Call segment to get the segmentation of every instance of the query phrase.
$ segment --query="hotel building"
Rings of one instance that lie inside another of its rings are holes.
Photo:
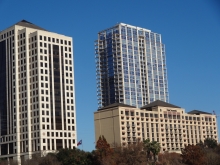
[[[165,46],[162,42],[161,35],[153,32],[151,30],[122,23],[119,23],[113,27],[99,32],[98,34],[98,38],[95,42],[96,75],[97,87],[98,107],[101,108],[114,103],[122,103],[138,107],[146,105],[156,100],[161,100],[167,102],[169,102],[166,65]]]
[[[174,105],[158,100],[140,108],[138,108],[120,103],[115,103],[100,109],[94,113],[95,131],[95,137],[97,142],[100,135],[104,135],[108,143],[112,145],[116,144],[124,146],[135,143],[138,141],[142,141],[149,138],[152,141],[156,141],[160,143],[161,147],[161,151],[180,152],[182,147],[183,149],[185,145],[192,144],[196,144],[200,142],[200,140],[203,141],[207,138],[212,138],[218,141],[217,125],[216,116],[209,113],[196,110],[191,111],[186,114],[184,109]]]
[[[32,154],[52,152],[61,148],[72,148],[76,146],[76,128],[75,105],[75,97],[73,65],[73,51],[72,38],[62,35],[50,32],[25,20],[23,20],[0,32],[0,121],[0,158],[7,158],[16,160],[19,164],[26,159],[31,158]]]

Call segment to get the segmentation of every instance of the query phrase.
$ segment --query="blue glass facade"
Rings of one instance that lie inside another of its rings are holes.
[[[156,100],[168,101],[167,73],[166,71],[165,47],[161,41],[161,35],[154,33],[149,30],[121,23],[112,28],[99,32],[97,41],[96,42],[96,55],[97,91],[99,106],[100,107],[106,106],[113,103],[118,102],[140,107]]]

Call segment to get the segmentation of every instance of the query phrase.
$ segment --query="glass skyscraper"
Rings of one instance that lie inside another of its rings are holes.
[[[113,27],[99,32],[98,35],[98,40],[95,41],[96,76],[97,84],[97,88],[98,104],[99,108],[106,106],[113,103],[122,103],[139,107],[143,106],[157,100],[161,100],[169,103],[168,87],[166,63],[165,50],[165,46],[162,42],[160,34],[155,33],[150,30],[122,23],[119,23]]]

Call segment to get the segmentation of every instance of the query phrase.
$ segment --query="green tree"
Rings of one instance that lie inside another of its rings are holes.
[[[159,143],[156,141],[152,141],[150,147],[150,149],[153,155],[155,163],[157,160],[157,156],[159,153],[161,148]]]
[[[206,138],[204,141],[204,145],[208,147],[209,148],[216,148],[217,146],[218,145],[216,140],[212,138]]]
[[[147,154],[147,158],[149,161],[150,157],[151,147],[150,148],[151,142],[150,144],[150,139],[147,139],[143,141],[144,150],[145,150]]]
[[[61,162],[62,165],[92,165],[92,159],[91,161],[92,156],[91,153],[87,152],[77,149],[73,148],[75,149],[63,149],[59,150],[59,151],[56,155],[57,159]]]
[[[145,152],[146,150],[148,161],[150,157],[150,153],[154,154],[153,155],[154,160],[156,163],[157,159],[157,155],[159,154],[161,148],[159,143],[156,141],[149,142],[151,141],[148,139],[144,140],[143,143]]]

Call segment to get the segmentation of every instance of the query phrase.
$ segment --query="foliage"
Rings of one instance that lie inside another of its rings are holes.
[[[217,141],[214,139],[210,138],[206,138],[204,141],[204,145],[208,147],[209,148],[213,148],[217,147]]]
[[[143,141],[144,147],[144,149],[147,153],[148,160],[150,157],[150,153],[152,153],[154,158],[155,163],[157,159],[156,157],[159,153],[161,148],[159,143],[156,141],[152,141],[151,143],[149,139],[147,139]]]
[[[91,153],[87,152],[77,149],[73,148],[75,149],[61,149],[56,155],[56,156],[58,160],[59,161],[60,161],[62,165],[85,165],[92,164],[92,159],[91,161],[92,156]]]
[[[151,149],[150,144],[151,146],[150,139],[147,139],[143,141],[144,149],[146,151],[148,160],[149,160],[150,156]]]
[[[159,153],[161,148],[159,143],[155,141],[152,141],[150,147],[151,152],[152,152],[154,157],[154,161],[156,161],[156,157]]]
[[[102,161],[103,161],[103,159],[112,155],[112,148],[111,150],[110,145],[111,144],[107,143],[107,141],[103,135],[101,136],[100,136],[96,144],[96,154],[99,160]]]
[[[220,165],[220,155],[215,152],[215,150],[211,149],[205,149],[205,161],[204,165]]]
[[[181,153],[182,161],[188,165],[200,165],[204,164],[205,159],[205,155],[203,149],[198,145],[189,145],[184,147],[186,148],[184,149],[182,149],[182,155]]]
[[[128,146],[124,147],[116,147],[114,150],[114,152],[112,164],[119,165],[140,165],[144,164],[145,165],[147,163],[147,159],[146,154],[143,150],[143,143],[137,143],[135,144],[129,144]]]
[[[159,154],[159,161],[158,165],[185,165],[182,163],[182,159],[180,154],[176,153],[170,153],[166,152],[162,154]]]
[[[73,149],[61,149],[58,153],[38,154],[32,155],[32,159],[24,161],[22,161],[22,165],[147,165],[209,165],[220,165],[220,147],[215,140],[211,139],[205,139],[204,143],[200,141],[197,145],[189,145],[182,149],[182,154],[164,152],[166,153],[160,153],[160,145],[158,142],[147,139],[142,142],[138,142],[133,144],[129,144],[126,146],[118,146],[114,145],[114,148],[111,148],[104,136],[100,136],[96,144],[96,150],[91,152],[87,152],[75,148]],[[7,160],[0,160],[0,165],[13,165],[18,164],[11,159],[9,163]],[[158,162],[156,157],[158,154]],[[153,156],[153,162],[151,159]]]

